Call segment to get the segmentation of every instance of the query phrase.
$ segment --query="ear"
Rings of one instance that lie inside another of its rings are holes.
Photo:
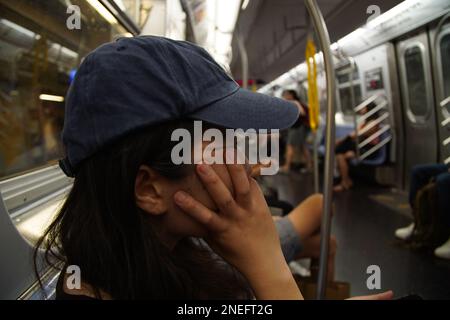
[[[139,169],[136,177],[135,184],[135,193],[136,205],[143,210],[150,214],[157,215],[167,212],[168,207],[163,196],[163,188],[162,177],[152,169],[147,166],[143,165]]]

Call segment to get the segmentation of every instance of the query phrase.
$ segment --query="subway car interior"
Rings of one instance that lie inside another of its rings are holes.
[[[275,222],[297,212],[308,221],[318,211],[317,232],[307,239],[300,235],[304,252],[286,262],[305,299],[345,299],[355,296],[366,296],[392,290],[395,298],[412,297],[428,300],[450,300],[450,0],[62,0],[0,0],[0,300],[53,300],[57,295],[58,280],[66,269],[59,264],[48,266],[39,259],[44,249],[34,248],[53,233],[44,233],[60,211],[66,211],[75,179],[63,169],[66,147],[61,134],[69,131],[67,108],[74,95],[67,91],[86,73],[81,66],[90,64],[89,53],[103,44],[140,39],[158,42],[160,37],[192,44],[211,55],[223,72],[233,79],[240,90],[295,106],[300,115],[294,126],[278,131],[278,171],[256,178]],[[157,95],[163,86],[177,86],[185,78],[200,84],[203,76],[184,74],[147,89]],[[119,61],[107,80],[119,83],[131,83],[133,72],[122,73]],[[182,58],[194,71],[198,55]],[[88,245],[73,252],[89,252]],[[179,51],[162,55],[169,59]],[[199,94],[210,96],[206,89]],[[255,122],[263,116],[255,114]]]

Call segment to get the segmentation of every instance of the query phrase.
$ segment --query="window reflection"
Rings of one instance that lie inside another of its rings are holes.
[[[405,51],[405,57],[406,75],[408,92],[409,100],[409,108],[414,116],[424,116],[428,113],[427,93],[422,51],[419,46],[415,46]]]
[[[127,13],[127,14],[131,19],[138,27],[142,28],[147,20],[153,5],[154,0],[113,0],[121,10]]]
[[[355,102],[355,105],[353,105],[352,100],[352,96],[351,87],[348,87],[339,89],[339,93],[340,97],[342,112],[347,115],[353,115],[354,113],[354,108],[359,105],[362,101],[361,87],[358,83],[358,85],[353,86]]]
[[[60,141],[60,134],[63,126],[64,110],[64,97],[75,72],[83,57],[97,46],[127,33],[125,29],[116,22],[108,22],[97,9],[87,1],[39,0],[20,0],[16,1],[0,0],[0,179],[19,173],[52,163],[61,156],[63,150]],[[69,16],[66,12],[68,3],[79,6],[81,13],[81,29],[69,30],[66,26],[66,21]]]
[[[450,94],[450,34],[446,34],[441,40],[440,44],[440,48],[441,52],[440,53],[442,65],[443,78],[444,92],[444,96],[449,98]]]
[[[346,66],[341,70],[337,70],[337,75],[339,95],[341,110],[345,115],[354,115],[354,108],[362,102],[361,81],[359,76],[359,72],[356,64],[353,68]],[[353,87],[354,101],[352,95],[352,89]]]

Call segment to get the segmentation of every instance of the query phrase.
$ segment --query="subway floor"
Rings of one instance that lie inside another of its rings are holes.
[[[355,188],[348,192],[336,195],[334,199],[336,213],[333,219],[332,232],[336,237],[338,242],[338,251],[336,259],[336,280],[350,282],[352,295],[364,295],[392,289],[396,297],[400,297],[410,294],[417,294],[426,299],[450,299],[450,261],[436,258],[430,253],[411,250],[394,238],[395,229],[408,225],[412,220],[408,213],[405,196],[394,195],[389,200],[390,189],[379,188],[358,182]],[[278,191],[280,199],[295,204],[301,201],[313,192],[313,179],[311,174],[289,173],[265,178],[267,183]],[[367,280],[369,276],[367,268],[372,265],[379,266],[381,273],[381,290],[372,291],[367,288]],[[395,205],[385,205],[378,199],[383,199],[400,202]]]

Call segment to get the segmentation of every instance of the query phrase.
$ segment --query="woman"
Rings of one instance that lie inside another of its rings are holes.
[[[295,103],[299,110],[300,116],[296,123],[292,127],[288,129],[288,137],[287,141],[285,159],[285,163],[281,170],[288,173],[291,168],[295,150],[298,149],[303,156],[306,163],[305,171],[310,171],[312,168],[312,158],[309,150],[306,145],[306,140],[310,131],[309,124],[308,108],[305,104],[301,102],[296,91],[294,90],[285,90],[282,95],[283,99],[290,101]]]
[[[283,128],[292,124],[297,116],[296,108],[279,100],[241,90],[204,50],[192,44],[155,37],[137,37],[103,45],[85,58],[67,95],[63,141],[68,156],[59,164],[66,174],[75,178],[73,187],[54,221],[36,246],[35,257],[36,266],[40,263],[39,246],[44,247],[46,263],[62,269],[57,289],[57,299],[246,299],[255,297],[259,299],[303,299],[284,258],[277,230],[261,191],[249,174],[249,166],[230,164],[181,163],[174,164],[174,152],[177,142],[173,133],[181,129],[195,137],[198,133],[192,119],[206,121],[220,132],[225,127]],[[78,289],[68,286],[65,270],[70,264],[80,267],[82,284]],[[196,145],[194,140],[193,148],[205,149],[205,144]],[[391,298],[391,293],[373,298]]]
[[[356,132],[353,132],[342,139],[337,141],[335,150],[337,166],[341,177],[341,183],[334,187],[334,192],[340,192],[352,188],[353,182],[349,173],[349,166],[348,162],[356,157],[357,148],[356,141]],[[359,142],[363,141],[379,130],[379,125],[373,122],[378,116],[376,113],[366,118],[359,126],[358,132],[366,131],[358,136]],[[380,137],[376,137],[360,150],[363,153],[369,150],[380,142]],[[360,111],[360,115],[364,116],[376,106],[373,102]]]

